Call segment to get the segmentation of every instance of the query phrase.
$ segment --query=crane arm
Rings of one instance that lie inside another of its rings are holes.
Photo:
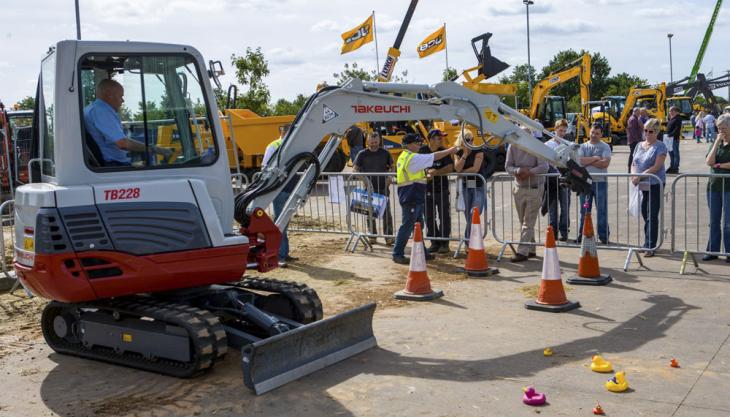
[[[591,67],[591,54],[585,53],[582,57],[572,62],[567,66],[564,69],[550,73],[547,77],[539,81],[533,88],[533,92],[529,114],[533,119],[538,117],[539,108],[545,97],[549,95],[550,91],[557,86],[571,80],[576,77],[580,77],[580,84],[581,106],[590,99]]]
[[[715,23],[719,14],[723,0],[717,0],[716,4],[704,37],[694,64],[689,77],[689,82],[695,81],[696,77],[699,72],[702,61],[703,61],[704,55],[713,31]]]
[[[479,94],[453,82],[442,82],[432,86],[424,85],[368,82],[352,79],[340,87],[327,87],[311,97],[297,116],[282,143],[265,168],[244,193],[236,196],[235,217],[245,227],[252,213],[268,206],[291,179],[298,175],[302,175],[275,224],[280,230],[284,229],[300,204],[304,202],[319,174],[319,168],[325,165],[338,146],[345,131],[356,122],[377,122],[411,120],[460,120],[502,138],[506,142],[563,169],[569,180],[580,193],[590,189],[591,177],[577,162],[575,144],[564,143],[554,150],[523,130],[517,123],[531,130],[544,130],[541,125],[501,102],[498,96]],[[318,157],[312,153],[321,138],[332,135]]]
[[[402,22],[393,47],[389,48],[383,67],[378,76],[378,80],[382,82],[387,82],[391,79],[395,66],[400,55],[400,47],[418,2],[418,0],[411,0],[405,16]]]

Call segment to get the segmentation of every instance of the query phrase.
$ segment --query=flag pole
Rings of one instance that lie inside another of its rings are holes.
[[[375,12],[373,9],[372,13],[373,19],[373,27],[375,42],[376,65],[376,74],[380,71],[379,60],[378,44],[377,31],[375,21]]]
[[[446,24],[445,21],[443,26],[444,28],[444,32],[445,52],[446,70],[447,74],[449,69],[448,58],[448,44],[446,34]]]

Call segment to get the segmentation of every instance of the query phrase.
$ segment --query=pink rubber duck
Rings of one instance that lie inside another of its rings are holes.
[[[528,405],[534,406],[543,405],[546,403],[546,395],[543,393],[539,393],[535,391],[534,387],[529,387],[524,389],[523,402]]]

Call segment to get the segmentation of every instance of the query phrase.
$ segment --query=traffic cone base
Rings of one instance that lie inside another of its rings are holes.
[[[527,309],[541,311],[552,312],[556,313],[569,311],[581,307],[579,302],[575,302],[567,301],[566,303],[557,305],[543,304],[536,301],[538,300],[533,300],[525,303],[525,306]]]
[[[414,229],[414,235],[409,270],[405,287],[403,290],[397,291],[394,295],[395,299],[417,301],[426,301],[435,299],[444,296],[443,291],[432,289],[428,275],[425,254],[425,250],[420,223],[416,223]]]
[[[611,275],[603,274],[600,275],[596,278],[590,278],[582,277],[576,274],[565,281],[568,283],[574,285],[589,285],[598,286],[605,285],[613,281]]]

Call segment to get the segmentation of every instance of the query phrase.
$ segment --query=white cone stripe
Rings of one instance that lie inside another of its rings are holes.
[[[412,249],[410,261],[410,270],[416,272],[422,272],[426,271],[425,249],[423,242],[414,242]]]
[[[561,280],[561,273],[558,255],[556,248],[545,248],[545,255],[543,264],[542,277],[543,280]]]
[[[581,245],[581,251],[580,249],[581,257],[587,251],[591,257],[597,257],[597,251],[595,237],[591,237],[589,238],[584,236]]]
[[[483,238],[480,224],[472,224],[471,229],[469,243],[469,248],[472,249],[480,250],[484,249]]]

